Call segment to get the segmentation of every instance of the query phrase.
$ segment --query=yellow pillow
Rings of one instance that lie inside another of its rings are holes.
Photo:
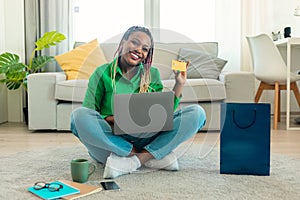
[[[67,80],[80,79],[89,79],[90,76],[98,66],[99,66],[108,62],[107,61],[104,55],[102,50],[99,45],[97,38],[93,40],[80,46],[79,46],[72,50],[63,54],[56,56],[55,57],[56,60],[67,75]]]

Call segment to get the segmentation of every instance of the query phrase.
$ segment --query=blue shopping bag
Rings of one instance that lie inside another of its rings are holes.
[[[233,174],[256,175],[270,175],[270,104],[260,103],[221,103],[221,125],[220,148],[220,174]]]

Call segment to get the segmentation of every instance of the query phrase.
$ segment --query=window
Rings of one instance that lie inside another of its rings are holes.
[[[73,40],[86,42],[91,40],[97,38],[99,42],[103,42],[116,36],[124,33],[130,26],[137,25],[144,25],[144,4],[143,0],[73,0],[72,4],[73,14],[72,18],[73,22],[72,24],[73,28]]]
[[[190,42],[215,41],[215,0],[127,0],[72,0],[72,5],[73,13],[72,19],[73,41],[82,41],[86,42],[98,37],[98,42],[119,42],[121,36],[129,27],[134,25],[149,26],[154,26],[152,32],[156,41],[167,42]]]
[[[181,40],[188,40],[196,42],[211,41],[215,41],[215,0],[176,0],[160,0],[160,26],[161,30],[167,30],[166,33],[170,31],[174,33],[174,38],[169,34],[162,34],[165,32],[163,31],[160,36],[160,40],[167,42],[169,41],[172,42],[176,41],[177,37],[183,38]]]

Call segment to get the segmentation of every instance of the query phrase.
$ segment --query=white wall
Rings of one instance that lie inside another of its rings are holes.
[[[0,41],[4,43],[5,50],[8,50],[20,55],[21,59],[24,60],[25,45],[24,44],[24,5],[23,0],[1,0],[4,1],[4,11],[3,13],[1,12],[4,22],[4,41]]]
[[[5,26],[4,21],[4,0],[0,0],[0,30],[4,30]],[[0,31],[0,52],[4,51],[5,45],[4,46],[5,38],[5,31]]]
[[[24,60],[25,53],[24,36],[24,0],[0,0],[0,29],[2,33],[0,35],[0,53],[7,51],[13,52],[17,54]],[[15,91],[7,91],[7,95],[8,121],[13,122],[22,122],[23,120],[22,90]]]
[[[291,27],[292,37],[300,37],[300,17],[294,16],[294,9],[298,6],[300,6],[300,0],[288,0],[290,1],[282,0],[272,0],[273,6],[273,25],[267,34],[271,35],[271,31],[276,32],[280,31],[283,39],[284,27]],[[264,91],[261,102],[268,102],[272,104],[272,111],[273,109],[274,95],[274,91]],[[299,112],[299,106],[298,106],[293,92],[291,92],[291,111]],[[281,112],[286,112],[286,91],[282,91],[281,96]],[[299,53],[299,49],[293,49],[293,55],[297,56],[293,56],[292,64],[300,62],[298,58]],[[286,59],[286,47],[281,47],[283,48],[279,48],[279,49]],[[292,66],[292,71],[297,71],[298,66]]]
[[[274,14],[274,31],[281,31],[282,34],[283,32],[284,27],[290,26],[291,28],[292,36],[296,37],[300,37],[300,16],[297,17],[293,15],[294,11],[294,9],[298,6],[300,6],[300,1],[298,0],[287,0],[289,1],[283,0],[273,0]]]
[[[229,71],[240,71],[241,67],[241,60],[240,56],[241,48],[240,41],[241,43],[241,20],[240,13],[241,5],[240,0],[216,0],[216,39],[219,44],[219,57],[224,58],[229,61],[223,69]]]
[[[241,0],[216,0],[216,17],[217,21],[216,26],[216,38],[219,43],[219,56],[229,60],[225,67],[225,70],[232,71],[241,71],[241,44],[242,38],[240,37],[241,33]],[[280,31],[283,35],[283,29],[288,26],[290,26],[292,30],[292,36],[300,36],[300,17],[296,17],[293,15],[295,7],[300,6],[300,0],[272,0],[273,5],[268,5],[268,9],[273,9],[273,13],[271,17],[263,20],[270,20],[267,25],[264,29],[271,37],[271,31]]]

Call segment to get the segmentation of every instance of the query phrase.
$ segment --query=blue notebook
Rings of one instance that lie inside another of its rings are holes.
[[[28,191],[42,198],[43,199],[51,200],[52,199],[56,199],[70,195],[76,194],[80,193],[80,190],[77,189],[63,183],[58,181],[53,182],[51,183],[56,183],[61,185],[64,187],[57,191],[52,192],[47,189],[49,188],[44,188],[40,190],[37,190],[32,187],[28,188]]]

